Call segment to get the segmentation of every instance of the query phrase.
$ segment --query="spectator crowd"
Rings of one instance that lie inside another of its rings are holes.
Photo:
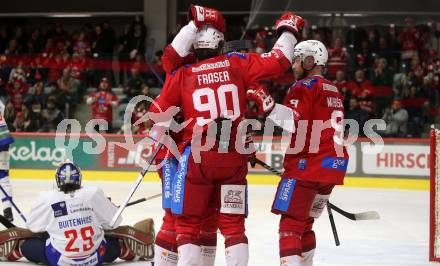
[[[113,109],[129,102],[135,95],[151,95],[150,88],[161,86],[164,75],[160,60],[161,52],[157,52],[154,59],[147,62],[145,57],[147,31],[141,18],[136,17],[131,24],[127,24],[120,33],[116,32],[109,21],[94,25],[86,24],[71,32],[64,29],[62,23],[56,22],[45,28],[34,28],[30,26],[0,25],[0,97],[6,106],[5,118],[11,130],[21,132],[53,132],[62,118],[73,118],[78,104],[85,103],[91,105],[92,117],[106,120],[109,125],[108,132],[117,132],[121,125],[113,126]],[[307,26],[303,33],[303,38],[322,40],[328,48],[329,56],[326,77],[334,81],[345,98],[346,118],[355,119],[362,126],[368,119],[381,118],[387,122],[387,129],[380,134],[389,137],[424,137],[430,123],[440,123],[440,23],[418,24],[408,17],[402,26],[379,26],[335,28]],[[251,51],[261,53],[268,52],[273,42],[273,32],[267,28],[258,28],[244,31],[244,26],[236,32],[228,32],[229,39],[242,36],[252,43]],[[267,86],[277,102],[281,102],[294,77],[291,71],[274,80],[261,82],[260,86]],[[140,103],[135,109],[133,121],[142,116],[148,109],[147,103]],[[148,132],[149,125],[140,123],[134,129],[135,134]],[[116,97],[113,91],[115,87],[122,88],[120,97]],[[251,117],[256,115],[251,106],[247,114]],[[238,28],[231,27],[232,31]]]
[[[385,120],[387,127],[381,134],[387,137],[426,137],[431,123],[440,124],[440,22],[417,25],[411,18],[406,18],[402,27],[396,27],[396,25],[359,27],[353,25],[348,28],[319,28],[315,26],[306,27],[303,33],[303,39],[316,39],[322,41],[328,48],[329,55],[326,78],[334,81],[340,91],[345,97],[346,118],[355,119],[360,125],[361,130],[366,120],[376,118]],[[255,47],[253,51],[263,53],[269,50],[273,32],[267,28],[257,29],[239,33],[253,41]],[[265,82],[276,100],[280,102],[288,86],[282,80],[289,82],[293,77],[293,73],[288,73],[279,80]]]

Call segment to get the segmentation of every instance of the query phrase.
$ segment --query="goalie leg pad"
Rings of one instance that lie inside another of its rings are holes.
[[[155,234],[153,228],[154,228],[154,224],[152,219],[148,219],[135,225],[139,228],[128,226],[121,226],[113,230],[106,231],[106,236],[108,236],[120,239],[123,243],[127,250],[132,252],[135,256],[142,260],[148,260],[154,258],[154,244]],[[123,254],[121,251],[121,257]],[[148,231],[141,231],[146,230]]]
[[[10,228],[6,230],[0,232],[0,260],[17,260],[22,256],[19,247],[23,240],[31,238],[35,238],[39,236],[26,229],[20,228],[14,227],[16,228]]]

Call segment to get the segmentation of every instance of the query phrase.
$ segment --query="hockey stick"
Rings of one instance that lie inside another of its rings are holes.
[[[148,163],[142,170],[139,174],[129,193],[123,203],[118,209],[118,210],[115,215],[114,215],[110,224],[111,227],[114,227],[118,219],[129,202],[131,198],[139,186],[143,179],[145,175],[148,171],[151,165],[155,159],[161,149],[164,145],[161,141],[159,145],[156,149],[156,150],[152,156]]]
[[[338,246],[341,244],[340,243],[336,227],[333,215],[330,207],[329,202],[327,202],[327,208],[330,222],[336,246]],[[281,177],[282,175],[283,174],[279,171],[270,166],[264,162],[255,157],[254,156],[254,161],[261,166],[273,173]]]
[[[143,198],[138,199],[128,203],[126,206],[126,207],[138,204],[139,203],[151,200],[152,199],[157,198],[163,195],[161,194],[163,193],[160,193],[153,195],[149,197]]]
[[[380,216],[378,212],[374,211],[370,211],[358,213],[350,213],[341,209],[333,204],[329,202],[328,203],[329,207],[337,212],[343,216],[351,220],[375,220],[380,219]]]
[[[17,212],[25,223],[26,223],[26,219],[25,217],[17,206],[12,199],[12,196],[11,198],[0,184],[0,188],[2,192],[6,198],[10,202],[13,207]]]
[[[380,219],[380,216],[378,212],[374,211],[370,211],[358,213],[352,213],[345,211],[340,208],[329,202],[329,207],[333,210],[345,217],[351,220],[373,220]],[[254,158],[255,162],[264,168],[277,175],[281,177],[282,173],[257,158]]]
[[[338,234],[335,223],[332,211],[332,208],[330,206],[330,202],[327,202],[327,209],[331,226],[336,246],[340,246],[340,242],[339,239]]]

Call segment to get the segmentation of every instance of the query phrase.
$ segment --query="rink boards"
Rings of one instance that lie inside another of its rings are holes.
[[[134,181],[144,162],[149,160],[152,154],[152,143],[150,139],[139,136],[129,139],[122,135],[109,134],[105,135],[91,135],[79,134],[64,141],[56,138],[54,133],[14,133],[15,142],[10,147],[11,168],[11,177],[15,179],[52,179],[55,167],[65,158],[72,158],[83,170],[85,180],[108,181]],[[349,187],[390,188],[425,190],[429,189],[429,143],[427,139],[393,139],[375,140],[360,138],[347,147],[350,157],[347,169],[347,176],[344,184]],[[257,157],[279,171],[283,170],[282,164],[288,141],[279,137],[269,138],[254,137]],[[262,184],[277,185],[279,178],[261,167],[249,168],[248,180],[250,184]],[[145,181],[160,181],[152,166],[152,171],[145,176]]]
[[[429,180],[419,179],[397,178],[386,178],[364,177],[346,177],[344,186],[348,187],[371,188],[407,189],[414,190],[429,190]],[[83,170],[83,176],[84,180],[91,181],[117,181],[134,182],[138,174],[139,173],[133,172],[109,171],[103,171]],[[54,179],[54,170],[34,169],[11,169],[10,174],[13,179],[34,179],[49,180]],[[264,174],[250,173],[247,177],[249,184],[268,185],[274,185],[278,184],[279,177],[271,174]],[[145,176],[144,181],[149,182],[159,182],[159,178],[156,172],[150,172]]]

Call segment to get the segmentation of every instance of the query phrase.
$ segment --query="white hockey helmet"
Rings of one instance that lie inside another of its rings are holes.
[[[315,40],[306,40],[308,41],[303,41],[297,44],[294,49],[294,58],[299,57],[300,57],[302,62],[303,62],[305,58],[310,56],[314,58],[314,63],[317,65],[325,66],[327,64],[328,56],[328,52],[325,46],[322,42]]]
[[[217,49],[219,46],[220,42],[224,41],[224,37],[223,33],[222,33],[213,27],[208,25],[204,25],[197,31],[195,39],[193,43],[194,49],[204,49],[202,48],[211,49]]]

